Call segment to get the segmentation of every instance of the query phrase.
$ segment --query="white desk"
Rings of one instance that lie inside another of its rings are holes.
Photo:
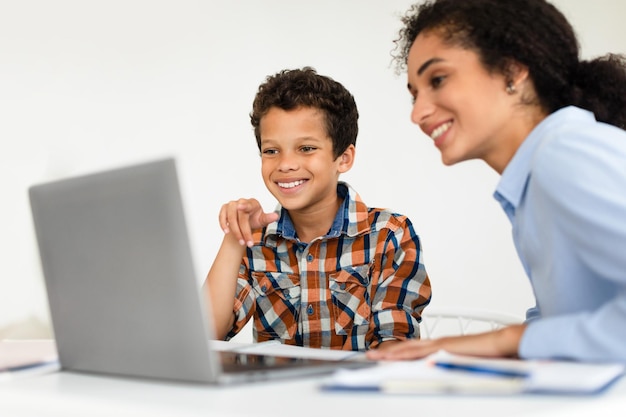
[[[626,409],[626,378],[619,380],[605,392],[597,396],[585,397],[534,395],[499,397],[475,396],[424,396],[386,395],[371,393],[322,392],[318,388],[324,377],[266,383],[257,383],[234,387],[218,387],[167,383],[59,372],[50,374],[11,380],[0,383],[0,417],[82,416],[133,417],[239,416],[272,417],[284,415],[303,417],[354,416],[359,417],[414,416],[435,417],[478,416],[482,417],[523,416],[553,417],[558,416],[624,416]]]

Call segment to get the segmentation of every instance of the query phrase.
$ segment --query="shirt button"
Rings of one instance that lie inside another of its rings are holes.
[[[309,254],[307,257],[308,262],[312,262],[314,258],[312,254]]]
[[[307,313],[308,315],[312,315],[314,313],[314,309],[312,305],[308,305],[307,309]]]

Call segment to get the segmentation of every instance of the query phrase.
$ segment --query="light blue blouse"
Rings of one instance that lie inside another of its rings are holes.
[[[514,242],[519,256],[532,285],[537,305],[527,312],[528,327],[522,338],[519,353],[522,358],[566,358],[584,361],[626,361],[626,131],[596,121],[592,113],[575,107],[567,107],[552,114],[541,122],[524,141],[503,173],[494,195],[511,221]]]

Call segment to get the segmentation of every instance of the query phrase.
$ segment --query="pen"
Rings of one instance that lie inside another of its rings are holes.
[[[524,378],[530,376],[529,372],[525,371],[507,368],[504,368],[486,365],[466,364],[457,363],[441,361],[436,361],[435,366],[446,369],[453,370],[485,374],[504,377]]]
[[[53,359],[49,360],[45,360],[34,362],[30,362],[17,365],[0,366],[0,373],[5,372],[16,372],[25,371],[31,369],[53,365],[58,365],[58,359]]]

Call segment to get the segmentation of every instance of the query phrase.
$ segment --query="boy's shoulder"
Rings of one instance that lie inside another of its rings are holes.
[[[355,190],[346,183],[340,183],[340,187],[344,189],[343,194],[350,199],[348,212],[350,212],[351,222],[356,229],[360,231],[368,228],[371,234],[383,230],[390,230],[394,232],[408,227],[412,228],[412,224],[407,216],[396,212],[388,208],[371,207],[366,204]]]
[[[368,207],[368,218],[372,231],[379,231],[385,229],[392,229],[393,231],[412,226],[410,219],[405,215],[393,211],[387,208]]]

